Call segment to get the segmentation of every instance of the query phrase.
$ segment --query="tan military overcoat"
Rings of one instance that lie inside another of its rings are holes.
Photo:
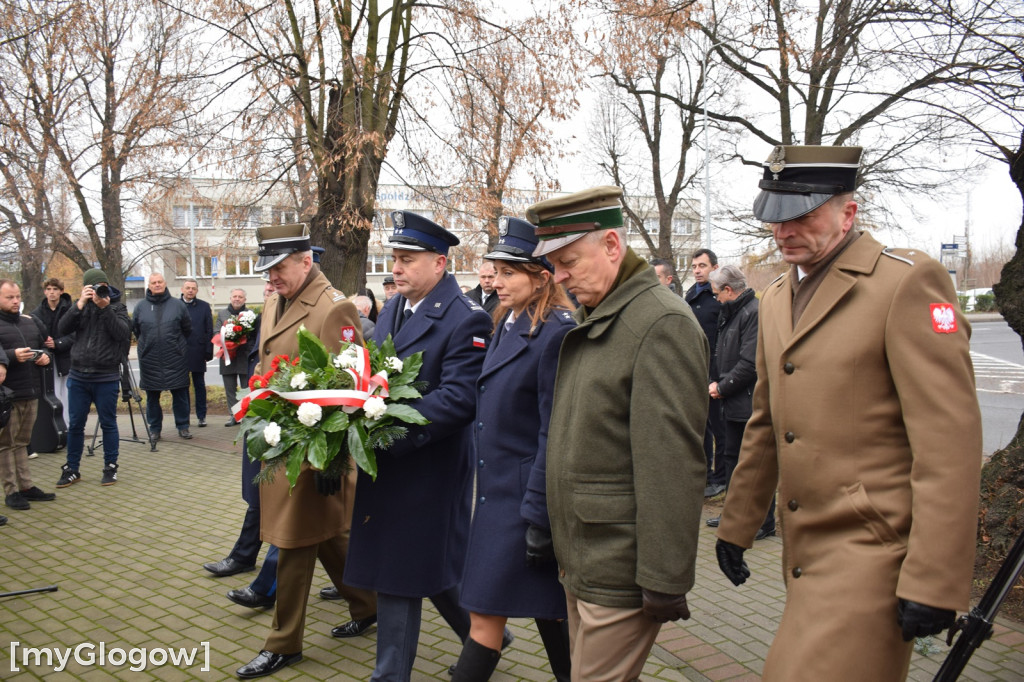
[[[785,681],[904,680],[911,647],[902,641],[897,621],[897,597],[941,608],[964,610],[968,605],[974,556],[981,457],[981,424],[969,351],[969,325],[961,315],[949,275],[937,262],[915,250],[887,250],[865,233],[837,258],[795,327],[792,323],[792,289],[788,274],[768,286],[761,301],[754,405],[719,527],[719,538],[749,549],[778,483],[784,540],[783,569],[788,592],[783,618],[765,665],[764,679]]]
[[[355,487],[355,471],[345,480],[342,491],[330,497],[321,496],[315,489],[313,472],[306,464],[289,496],[289,484],[283,469],[278,472],[273,483],[260,485],[261,523],[261,538],[282,548],[295,548],[313,545],[340,534],[347,536],[350,526]],[[297,332],[302,325],[321,339],[329,350],[336,352],[340,347],[343,330],[349,328],[358,342],[362,343],[361,328],[356,307],[322,275],[318,271],[280,316],[278,296],[272,296],[267,302],[261,318],[261,325],[258,372],[269,371],[274,356],[285,354],[293,357],[298,354]]]

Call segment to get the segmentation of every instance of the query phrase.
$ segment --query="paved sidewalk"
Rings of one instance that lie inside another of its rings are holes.
[[[253,573],[218,580],[200,568],[203,562],[222,559],[235,541],[245,507],[240,497],[240,447],[232,444],[238,428],[225,428],[214,415],[208,428],[194,428],[191,442],[170,435],[151,453],[148,444],[121,443],[119,482],[110,488],[99,486],[102,455],[82,458],[82,481],[58,492],[56,502],[34,503],[30,511],[1,510],[10,520],[0,531],[0,590],[12,591],[57,584],[60,591],[0,599],[0,680],[60,679],[227,680],[260,649],[273,613],[236,607],[223,596],[227,590],[247,584]],[[719,572],[713,556],[713,530],[702,526],[696,586],[690,597],[691,621],[665,625],[644,670],[644,680],[757,680],[782,610],[784,592],[779,570],[781,542],[777,537],[759,542],[746,556],[754,576],[742,589],[733,588]],[[307,616],[304,659],[272,679],[369,679],[374,662],[375,634],[353,640],[331,639],[329,629],[349,619],[342,603],[320,601],[314,592],[329,582],[319,567]],[[1001,620],[994,637],[977,652],[962,680],[1024,680],[1024,626]],[[461,646],[427,601],[413,680],[448,680],[447,668],[455,661]],[[551,679],[539,638],[529,621],[513,620],[514,644],[499,663],[495,681]],[[209,671],[202,672],[203,649],[193,664],[165,665],[134,672],[110,650],[146,647],[156,663],[162,660],[155,647],[194,648],[209,642]],[[56,665],[23,664],[21,647],[72,647],[92,643],[96,663],[88,666],[88,648],[61,673],[52,672]],[[46,491],[53,491],[65,453],[41,454],[30,463],[35,482]],[[929,681],[945,657],[946,645],[931,639],[932,654],[914,656],[911,680]],[[99,643],[114,657],[99,665]],[[120,417],[122,436],[131,435],[127,416]],[[704,516],[718,513],[709,503]]]

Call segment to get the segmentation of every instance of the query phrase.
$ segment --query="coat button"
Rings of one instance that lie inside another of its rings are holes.
[[[802,569],[799,567],[797,567],[792,570],[792,574],[794,578],[798,578],[801,577],[802,573]]]
[[[795,435],[794,433],[790,431],[791,432],[786,432],[784,436],[786,442],[789,443],[793,443],[795,439]]]
[[[798,500],[792,499],[794,500],[790,500],[788,504],[788,508],[792,511],[796,511],[798,509],[799,505],[797,501]]]
[[[479,505],[480,504],[484,504],[486,500],[486,497],[484,496],[480,496],[478,500]]]
[[[560,577],[564,578],[566,574],[565,570],[564,569],[560,569],[559,574]]]
[[[787,374],[791,374],[793,373],[795,368],[792,362],[786,362],[783,368],[785,373]]]
[[[480,460],[479,461],[479,467],[482,468],[485,466],[485,463],[483,459],[482,459]]]
[[[484,424],[483,422],[479,422],[477,426],[478,426],[478,430],[483,430],[484,426]]]
[[[482,393],[486,391],[486,387],[485,385],[481,385],[479,389],[480,392]]]

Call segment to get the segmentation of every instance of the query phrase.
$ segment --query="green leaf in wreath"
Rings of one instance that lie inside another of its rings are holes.
[[[263,427],[267,426],[265,423],[253,429],[248,432],[246,443],[248,456],[253,461],[264,459],[265,452],[271,448],[263,436]]]
[[[347,456],[346,444],[348,436],[346,429],[338,431],[325,433],[328,457],[328,468],[333,460],[340,456]]]
[[[339,409],[321,422],[320,428],[324,431],[330,433],[342,431],[348,428],[349,422],[349,417],[345,412]]]
[[[408,405],[392,403],[387,405],[386,416],[390,416],[404,422],[419,425],[425,425],[431,423],[419,411]]]
[[[306,458],[306,448],[302,445],[298,445],[289,453],[286,465],[286,472],[290,485],[290,490],[294,487],[300,474],[302,465]]]
[[[324,470],[328,462],[328,453],[326,435],[323,431],[317,430],[309,443],[307,458],[312,468],[319,470]]]
[[[264,419],[270,420],[278,407],[275,401],[267,399],[258,399],[250,402],[246,414],[246,418],[253,416]]]
[[[297,332],[300,360],[300,366],[305,372],[310,373],[326,365],[328,361],[328,353],[327,349],[321,340],[316,336],[307,330],[305,326],[301,326]]]
[[[349,451],[358,466],[375,480],[377,475],[377,466],[375,453],[372,447],[369,446],[367,434],[361,423],[355,422],[348,430],[348,439]]]
[[[389,388],[389,400],[407,400],[416,399],[422,397],[421,392],[411,385],[401,385],[397,386],[391,385]]]

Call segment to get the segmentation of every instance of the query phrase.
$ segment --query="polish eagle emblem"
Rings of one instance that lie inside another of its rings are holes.
[[[933,330],[938,333],[952,333],[956,332],[958,328],[954,309],[951,303],[934,303],[930,305]]]

